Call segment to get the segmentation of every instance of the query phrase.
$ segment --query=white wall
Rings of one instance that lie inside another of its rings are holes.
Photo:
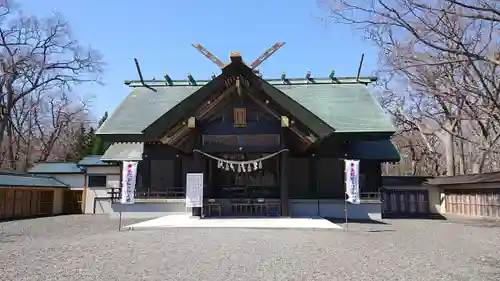
[[[109,199],[94,199],[101,197],[109,197],[107,188],[112,186],[119,187],[120,179],[120,168],[117,166],[91,166],[87,168],[87,184],[89,175],[106,175],[106,186],[98,187],[87,187],[85,197],[85,214],[94,214],[94,200],[95,202],[95,214],[107,213],[112,213],[111,203]]]

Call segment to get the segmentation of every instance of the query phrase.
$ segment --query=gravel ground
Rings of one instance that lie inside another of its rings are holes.
[[[370,224],[350,223],[348,232],[334,230],[220,229],[177,229],[117,231],[117,221],[103,216],[61,216],[56,217],[0,223],[0,280],[172,280],[267,280],[468,280],[500,280],[500,223],[480,220],[453,219],[446,221],[412,220],[388,220],[386,224]]]

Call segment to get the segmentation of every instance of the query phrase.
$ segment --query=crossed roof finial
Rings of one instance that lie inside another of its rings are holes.
[[[253,62],[248,66],[252,69],[255,69],[280,48],[286,43],[284,42],[278,42],[266,51]],[[193,44],[191,45],[195,48],[214,63],[221,69],[225,67],[226,65],[218,58],[210,52],[204,47],[200,44]],[[231,58],[237,57],[241,57],[241,54],[238,52],[231,52],[230,55]]]

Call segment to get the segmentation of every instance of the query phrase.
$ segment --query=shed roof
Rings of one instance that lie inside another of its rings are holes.
[[[490,172],[492,173],[474,174],[463,175],[451,176],[444,176],[431,178],[427,180],[427,183],[431,185],[453,185],[464,184],[487,183],[496,183],[500,182],[500,172]]]
[[[72,162],[40,162],[35,164],[32,168],[28,170],[29,173],[36,174],[77,174],[84,173],[84,170],[79,167],[76,163]]]
[[[424,184],[427,180],[431,178],[432,177],[424,176],[382,176],[382,185],[385,186],[420,186]]]
[[[105,161],[138,161],[143,159],[143,154],[144,144],[141,142],[135,142],[131,143],[123,142],[116,142],[112,143],[100,160]]]
[[[85,157],[77,163],[78,166],[82,166],[86,167],[91,166],[114,166],[114,164],[101,161],[101,159],[102,155],[91,155]]]
[[[386,115],[378,102],[371,94],[365,85],[375,78],[363,78],[359,81],[351,77],[333,79],[327,78],[307,81],[303,78],[297,79],[287,79],[285,83],[278,79],[265,80],[266,84],[279,90],[330,126],[337,132],[382,132],[393,133],[395,129],[391,119]],[[173,81],[173,85],[167,85],[161,81],[147,81],[147,85],[156,89],[156,91],[132,82],[128,82],[134,89],[101,126],[96,133],[100,135],[141,135],[144,129],[182,101],[210,82],[211,81],[197,81],[197,86],[189,85],[189,81]]]
[[[397,149],[390,140],[378,140],[376,141],[357,141],[353,142],[351,146],[349,155],[357,159],[376,160],[386,161],[393,162],[400,162],[400,155]]]
[[[5,172],[0,172],[0,186],[4,186],[11,187],[15,186],[22,187],[38,187],[61,188],[68,188],[69,186],[62,182],[52,177],[46,176],[37,176],[30,174],[21,174]]]

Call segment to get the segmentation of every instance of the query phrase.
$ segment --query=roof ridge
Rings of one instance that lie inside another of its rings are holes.
[[[263,78],[261,79],[273,85],[304,85],[327,84],[366,84],[378,81],[376,77],[368,76],[362,77],[344,76],[346,77],[334,77],[333,79],[329,77],[312,77],[308,79],[304,77],[286,78],[284,80],[281,78],[271,78],[267,79]],[[186,79],[176,80],[171,80],[169,85],[165,80],[159,80],[153,79],[151,80],[145,80],[142,82],[139,80],[125,80],[125,85],[135,88],[136,87],[177,87],[182,86],[201,87],[206,85],[214,79],[204,80],[196,80],[196,84],[192,84],[190,80]]]
[[[33,163],[35,164],[76,164],[76,162],[68,161],[42,161],[38,162]]]

